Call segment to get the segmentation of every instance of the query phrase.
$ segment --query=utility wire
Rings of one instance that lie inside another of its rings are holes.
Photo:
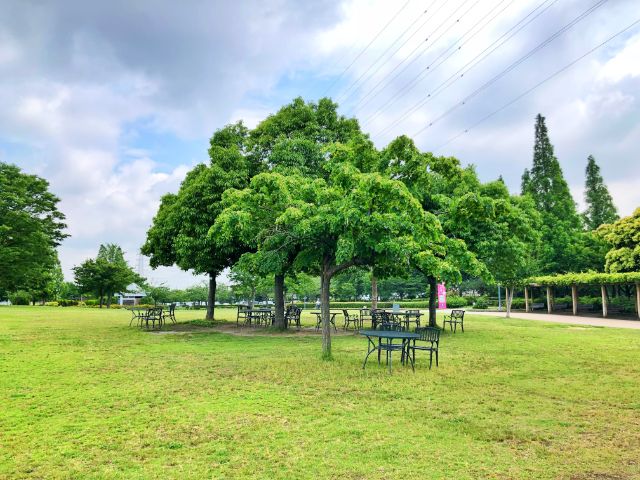
[[[419,103],[406,110],[386,127],[377,133],[376,136],[385,133],[401,123],[410,115],[425,105],[434,98],[452,85],[484,60],[547,10],[559,0],[544,0],[526,15],[478,54],[424,97]],[[538,13],[535,12],[542,8]]]
[[[427,37],[423,43],[419,44],[398,64],[384,77],[363,97],[359,101],[354,108],[366,106],[374,98],[389,84],[403,72],[423,54],[446,33],[446,31],[430,43],[428,42],[431,37]],[[374,93],[378,86],[379,86],[404,63],[411,58],[420,47],[424,47],[423,51],[421,52],[399,72],[389,80],[387,82],[381,89]],[[470,0],[464,0],[454,11],[454,12],[435,28],[431,35],[433,35],[453,17]],[[365,99],[372,95],[374,96],[362,104]],[[453,22],[453,26],[460,20],[459,19]],[[474,5],[478,3],[481,0],[477,0]],[[427,47],[423,46],[427,42]]]
[[[353,82],[342,92],[338,98],[338,101],[345,100],[350,97],[357,90],[353,90],[349,95],[349,91],[358,84],[365,75],[370,72],[373,67],[392,49],[394,45],[400,41],[412,28],[415,24],[419,22],[423,16],[427,14],[431,7],[435,4],[437,0],[433,0],[429,6],[418,16],[415,19],[389,46],[381,55],[377,57],[375,61]],[[409,40],[415,36],[428,20],[428,17],[403,44],[396,50],[396,52],[406,44]],[[382,65],[376,70],[376,73]]]
[[[441,149],[469,131],[510,106],[518,101],[542,85],[570,68],[580,61],[617,37],[631,29],[640,23],[640,18],[594,47],[582,55],[578,57],[563,67],[514,98],[497,109],[488,114],[462,131],[452,137],[442,144],[437,147],[434,152]]]
[[[541,43],[535,47],[526,54],[511,64],[497,75],[493,77],[475,90],[462,100],[437,117],[415,133],[415,137],[462,106],[463,106],[470,100],[508,73],[567,31],[585,18],[609,0],[599,0],[597,3],[590,7]]]
[[[410,81],[384,103],[371,115],[363,120],[363,124],[367,124],[382,113],[391,103],[405,95],[415,87],[418,83],[436,70],[452,56],[461,50],[464,45],[465,45],[508,8],[513,4],[515,0],[509,1],[501,10],[496,13],[475,32],[471,33],[476,27],[503,4],[507,0],[501,0],[482,17],[457,40],[450,45],[447,49],[442,52],[428,65],[424,68]],[[447,56],[434,66],[437,61],[445,55]],[[465,40],[465,36],[472,34]],[[458,44],[458,48],[454,48]]]
[[[407,6],[411,0],[407,0],[407,1],[372,39],[344,70],[334,80],[325,91],[323,95],[324,97],[331,89],[344,75],[354,64],[366,51],[375,41],[388,27],[398,16]]]

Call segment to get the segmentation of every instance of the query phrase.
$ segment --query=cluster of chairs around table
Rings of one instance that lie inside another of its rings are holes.
[[[149,307],[135,307],[129,308],[132,315],[130,322],[130,327],[135,322],[138,327],[149,329],[160,329],[169,321],[175,324],[176,320],[175,314],[176,304],[172,303],[166,308],[161,306]]]
[[[363,370],[371,353],[377,352],[378,363],[381,362],[382,353],[385,353],[387,365],[391,371],[391,356],[394,351],[401,353],[401,361],[403,365],[410,364],[415,370],[415,359],[416,351],[422,351],[429,352],[429,366],[431,370],[434,354],[437,367],[439,363],[439,346],[441,329],[434,327],[420,327],[419,315],[416,319],[416,327],[414,332],[410,332],[409,321],[396,314],[385,311],[373,311],[372,316],[372,329],[359,331],[368,338],[368,350],[363,365]],[[459,324],[464,333],[464,310],[453,310],[450,314],[444,316],[443,323],[443,330],[448,323],[450,330],[455,333]],[[394,340],[401,340],[401,343],[394,343]]]
[[[274,324],[275,320],[275,310],[268,308],[250,308],[239,304],[237,312],[237,317],[236,322],[237,326],[243,325],[251,327],[270,326]],[[301,322],[300,320],[302,309],[295,305],[289,305],[285,308],[284,317],[286,327],[292,326],[301,327]]]

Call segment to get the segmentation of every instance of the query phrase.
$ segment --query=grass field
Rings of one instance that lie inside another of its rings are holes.
[[[410,478],[615,479],[640,478],[640,331],[595,328],[468,316],[465,334],[445,334],[441,341],[441,367],[428,370],[428,357],[419,357],[416,372],[397,366],[391,376],[374,362],[361,371],[367,341],[351,334],[334,337],[334,362],[320,360],[320,335],[309,333],[286,335],[252,331],[248,336],[187,329],[179,334],[155,334],[128,327],[129,312],[78,308],[0,307],[0,478],[238,478],[279,479],[309,478],[380,479]],[[200,319],[202,312],[179,311],[179,322]],[[222,313],[230,320],[233,312]]]

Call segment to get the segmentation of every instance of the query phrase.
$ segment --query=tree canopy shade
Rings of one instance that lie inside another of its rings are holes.
[[[131,283],[137,282],[141,283],[142,279],[131,269],[125,260],[122,249],[114,244],[100,245],[97,259],[89,259],[74,268],[75,280],[81,291],[95,294],[99,299],[99,304],[101,309],[106,300],[107,308],[110,307],[113,295],[119,292],[124,292]]]
[[[606,224],[599,227],[596,233],[602,238],[612,247],[606,254],[606,272],[640,272],[640,208],[637,208],[631,216],[623,218],[612,224]]]
[[[13,291],[20,289],[30,289],[42,280],[57,264],[56,248],[67,235],[63,233],[65,227],[64,216],[57,208],[59,199],[49,191],[49,185],[47,181],[34,175],[25,174],[18,167],[0,162],[0,290]]]
[[[188,173],[177,194],[168,194],[163,197],[159,209],[147,234],[147,239],[141,250],[143,254],[149,255],[151,267],[175,264],[182,269],[209,275],[209,290],[207,318],[213,320],[215,300],[216,277],[225,268],[232,266],[246,250],[245,246],[238,243],[216,244],[208,234],[209,229],[215,222],[222,208],[221,203],[222,194],[228,189],[245,187],[258,166],[248,157],[245,146],[248,131],[240,122],[217,131],[211,138],[209,151],[210,165],[200,164]]]
[[[530,171],[526,170],[522,180],[522,193],[530,196],[533,200],[542,217],[542,225],[541,229],[542,241],[538,256],[541,270],[545,273],[565,272],[573,270],[574,253],[572,248],[581,230],[581,220],[577,213],[575,204],[557,158],[555,157],[553,147],[549,139],[545,118],[538,114],[536,118],[533,165]]]
[[[539,243],[538,228],[541,220],[530,199],[510,195],[504,183],[500,180],[486,184],[480,182],[473,167],[462,168],[458,159],[450,157],[436,157],[429,153],[420,153],[410,138],[398,136],[382,153],[381,169],[391,178],[395,178],[405,183],[425,211],[437,216],[442,226],[444,236],[443,247],[427,262],[416,262],[416,267],[428,277],[430,288],[430,324],[435,326],[436,285],[438,281],[460,283],[462,272],[506,284],[517,278],[533,273],[535,266],[532,255]]]

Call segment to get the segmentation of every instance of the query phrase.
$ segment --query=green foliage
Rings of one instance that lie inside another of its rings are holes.
[[[217,243],[208,233],[210,228],[215,222],[222,209],[221,199],[225,190],[245,187],[258,167],[247,154],[246,144],[248,129],[240,122],[226,127],[215,132],[210,141],[209,157],[210,161],[208,165],[200,164],[188,173],[177,194],[167,194],[161,199],[161,203],[141,251],[150,257],[150,263],[152,267],[175,264],[182,269],[207,274],[213,279],[225,268],[232,266],[246,250],[245,246],[239,242]],[[213,301],[207,314],[209,319],[213,319]]]
[[[600,225],[612,223],[619,219],[613,200],[603,179],[600,173],[600,167],[596,164],[595,159],[592,155],[589,155],[586,169],[585,194],[585,200],[587,205],[587,209],[583,215],[586,227],[590,230],[596,230]]]
[[[57,257],[55,249],[66,236],[63,231],[66,226],[63,222],[65,216],[57,210],[58,198],[48,191],[49,185],[47,181],[34,175],[24,174],[18,167],[0,162],[0,273],[0,290],[13,291],[20,289],[42,289],[45,282],[43,276],[56,267]]]
[[[124,292],[129,285],[134,282],[142,282],[138,275],[129,267],[124,258],[124,254],[119,246],[112,244],[101,245],[96,259],[89,259],[73,269],[75,276],[76,283],[81,291],[95,294],[99,300],[99,305],[102,306],[106,297],[107,306],[110,307],[113,295],[119,292]]]
[[[543,273],[554,273],[571,271],[574,267],[573,262],[574,258],[571,252],[571,247],[581,231],[581,221],[576,211],[576,206],[549,139],[544,117],[539,114],[536,118],[533,163],[532,169],[523,175],[523,194],[529,196],[533,199],[535,207],[542,217],[542,242],[539,256],[540,268]]]
[[[607,285],[640,283],[640,272],[609,273],[589,272],[584,273],[572,273],[553,275],[531,277],[527,279],[523,280],[522,284],[529,285],[554,286],[591,285]]]
[[[481,296],[477,298],[473,304],[473,308],[478,309],[487,309],[489,306],[489,302],[487,297],[485,296]]]
[[[610,249],[606,255],[606,263],[605,267],[607,272],[636,272],[640,271],[640,208],[637,208],[631,216],[623,218],[612,224],[601,225],[596,232],[599,237],[603,239],[610,245]]]
[[[9,301],[14,305],[29,305],[31,301],[32,297],[30,293],[23,290],[19,290],[9,295]]]
[[[79,303],[78,300],[74,300],[62,299],[58,301],[58,305],[62,307],[65,307],[78,306]]]

